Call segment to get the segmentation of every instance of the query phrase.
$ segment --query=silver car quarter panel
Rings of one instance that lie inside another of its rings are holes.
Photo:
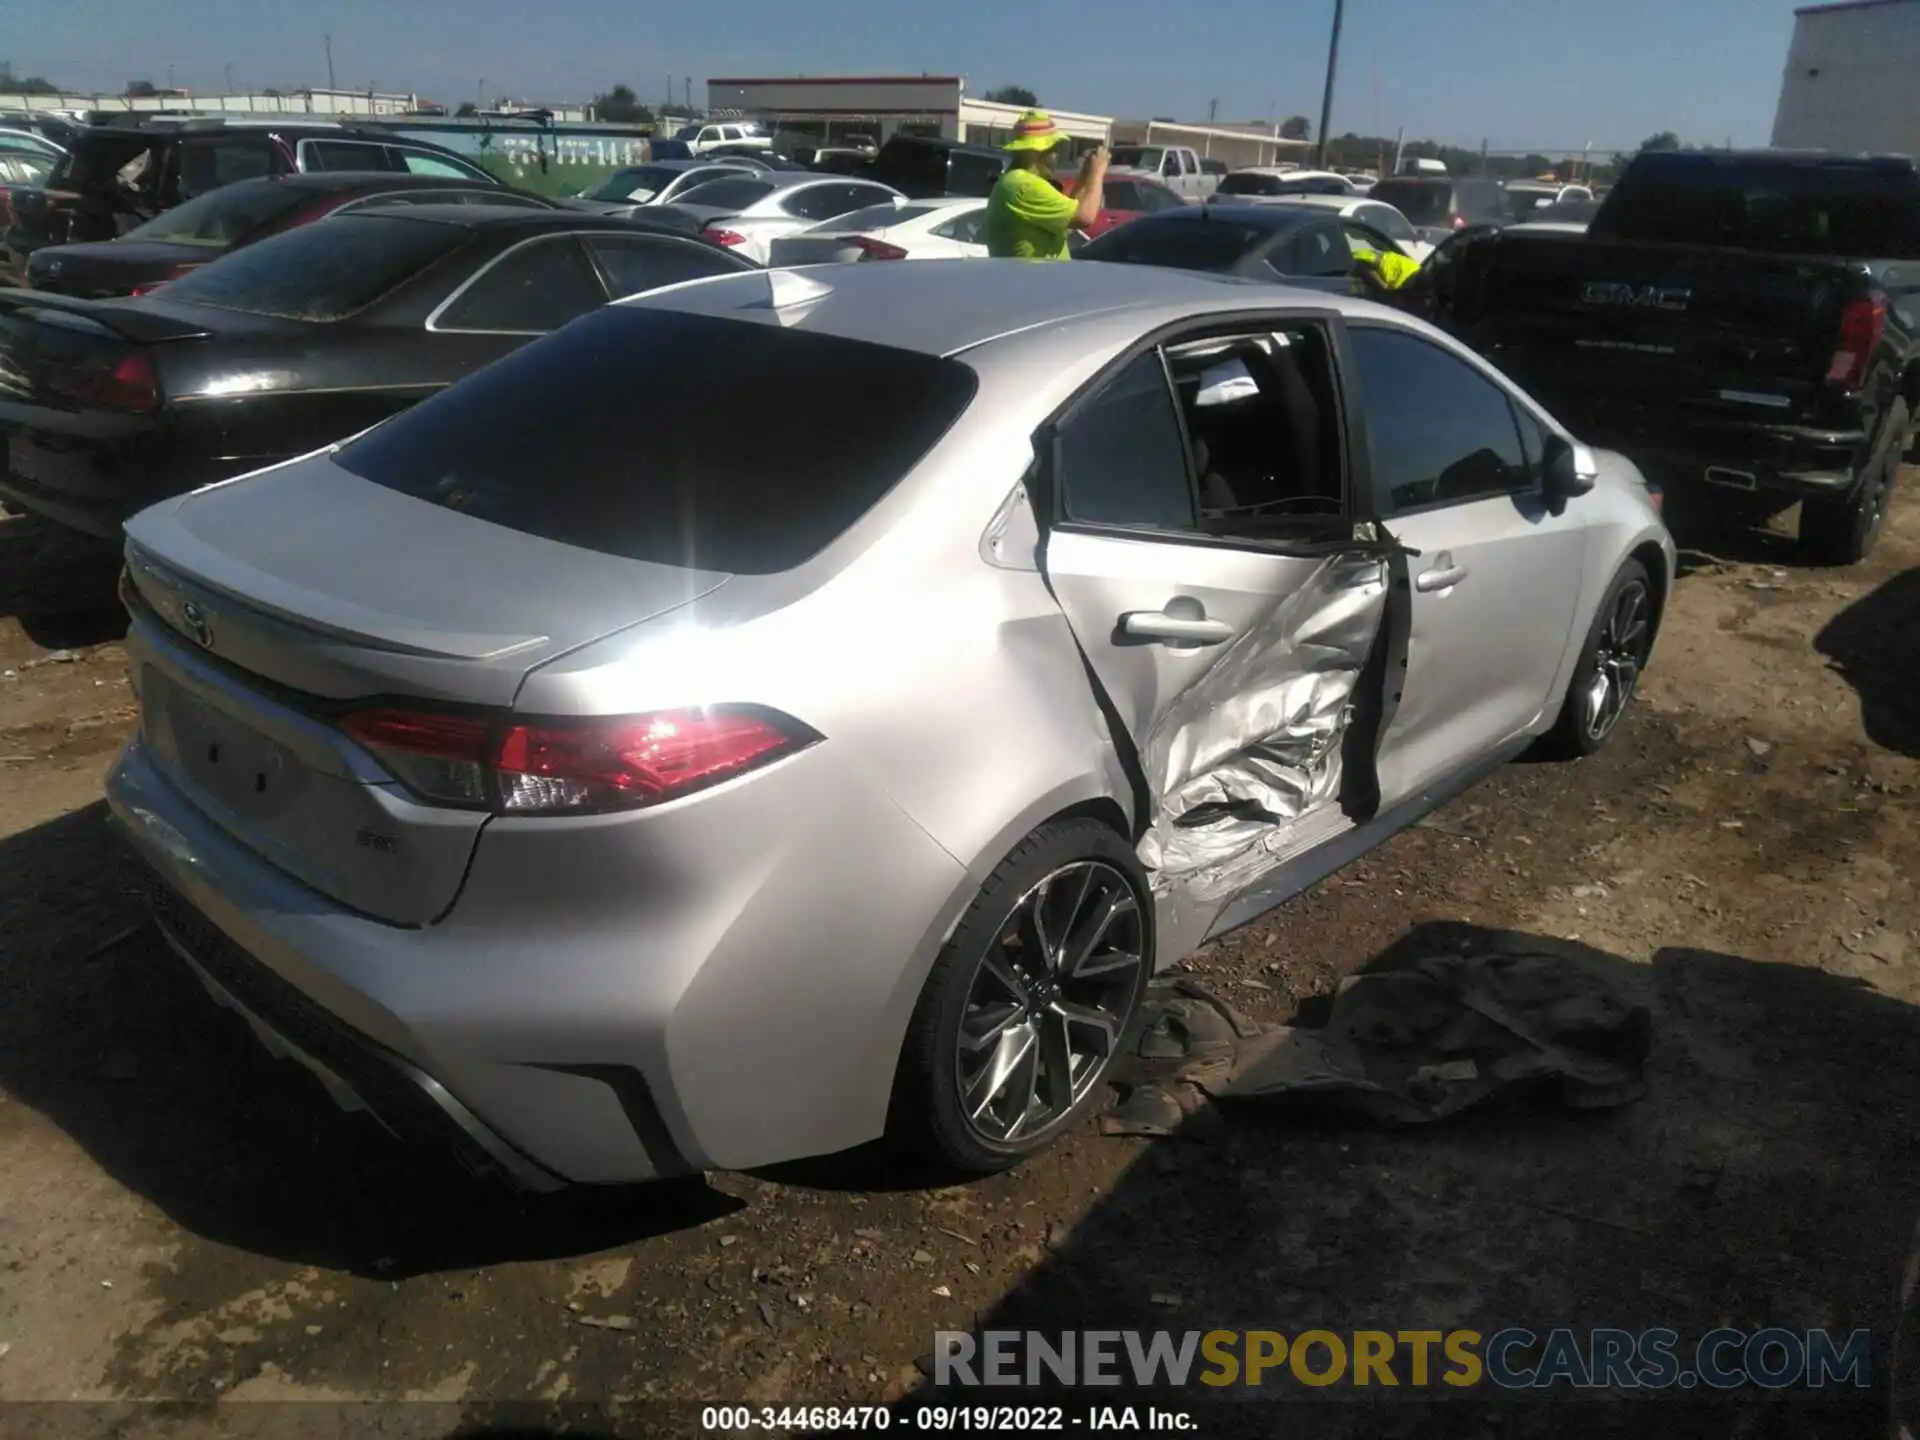
[[[490,821],[460,901],[440,924],[409,930],[351,914],[271,866],[199,814],[136,740],[116,763],[107,792],[114,815],[161,879],[247,954],[352,1028],[416,1066],[518,1151],[569,1181],[626,1182],[704,1165],[747,1166],[846,1148],[881,1134],[898,1046],[926,966],[972,890],[963,868],[888,800],[818,746],[739,780],[645,812]]]

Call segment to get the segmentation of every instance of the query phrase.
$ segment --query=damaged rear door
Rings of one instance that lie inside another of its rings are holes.
[[[1134,357],[1071,407],[1043,437],[1048,460],[1046,572],[1132,762],[1143,808],[1139,853],[1154,888],[1163,962],[1196,946],[1224,905],[1284,861],[1352,826],[1341,800],[1352,791],[1372,796],[1371,746],[1345,746],[1359,687],[1387,612],[1387,562],[1378,543],[1356,541],[1358,515],[1349,493],[1346,420],[1334,364],[1335,320],[1266,320],[1256,329],[1153,347]]]

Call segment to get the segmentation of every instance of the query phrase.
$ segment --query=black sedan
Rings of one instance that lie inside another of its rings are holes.
[[[158,216],[115,240],[44,247],[34,252],[26,266],[27,288],[94,299],[145,293],[231,251],[342,211],[394,204],[488,204],[547,210],[561,208],[560,203],[500,186],[484,186],[466,178],[381,172],[321,172],[259,178],[222,186]]]
[[[0,425],[8,439],[0,497],[77,530],[112,539],[127,516],[158,499],[300,455],[357,433],[526,343],[615,298],[683,281],[757,268],[665,218],[659,222],[487,206],[388,206],[338,216],[261,241],[138,299],[87,300],[24,290],[0,290]],[[529,424],[567,424],[564,416],[528,416]]]
[[[1111,230],[1076,250],[1077,262],[1096,261],[1151,265],[1217,273],[1345,292],[1352,288],[1354,248],[1364,246],[1383,253],[1400,250],[1390,239],[1367,226],[1323,208],[1277,204],[1186,206],[1146,215]]]

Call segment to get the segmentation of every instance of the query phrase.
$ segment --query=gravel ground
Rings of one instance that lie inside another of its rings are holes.
[[[99,566],[58,556],[21,522],[0,523],[0,1401],[96,1401],[95,1406],[13,1407],[49,1432],[114,1426],[117,1433],[438,1433],[512,1414],[528,1424],[697,1429],[697,1402],[873,1403],[913,1392],[935,1329],[993,1326],[1300,1329],[1556,1327],[1868,1326],[1889,1342],[1920,1167],[1910,1136],[1920,1089],[1920,847],[1913,796],[1920,777],[1920,504],[1905,503],[1871,562],[1849,572],[1803,569],[1775,535],[1727,535],[1689,556],[1641,702],[1606,754],[1575,765],[1517,764],[1282,911],[1193,957],[1187,968],[1251,1016],[1278,1022],[1312,1009],[1344,975],[1490,930],[1577,940],[1604,952],[1652,996],[1657,1034],[1648,1099],[1608,1114],[1510,1106],[1403,1133],[1260,1110],[1206,1116],[1167,1141],[1103,1138],[1091,1123],[1015,1174],[949,1187],[870,1153],[648,1189],[525,1202],[473,1185],[332,1108],[304,1072],[266,1057],[240,1023],[213,1006],[146,928],[97,803],[100,774],[132,715],[111,613],[44,616],[48,596],[111,599]],[[1437,1408],[1409,1399],[1231,1407],[1207,1416],[1206,1433],[1376,1435],[1621,1433],[1694,1429],[1694,1400],[1494,1403],[1479,1390]],[[1713,1434],[1876,1434],[1884,1386],[1864,1395],[1734,1400]],[[337,1401],[337,1405],[201,1408],[215,1399]],[[109,1411],[99,1401],[189,1402]]]

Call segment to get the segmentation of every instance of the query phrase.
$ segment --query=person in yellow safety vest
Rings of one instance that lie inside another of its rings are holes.
[[[1110,157],[1104,145],[1096,148],[1083,161],[1074,195],[1065,195],[1053,182],[1052,151],[1067,138],[1044,110],[1026,110],[1014,124],[1012,138],[1004,148],[1010,155],[1009,165],[990,194],[986,213],[985,240],[990,257],[1038,260],[1068,260],[1068,230],[1093,224],[1104,204],[1104,178]]]
[[[1402,288],[1421,268],[1419,263],[1396,251],[1378,251],[1355,242],[1352,246],[1352,256],[1357,268],[1355,272],[1356,280],[1365,285],[1370,284],[1389,294]]]

